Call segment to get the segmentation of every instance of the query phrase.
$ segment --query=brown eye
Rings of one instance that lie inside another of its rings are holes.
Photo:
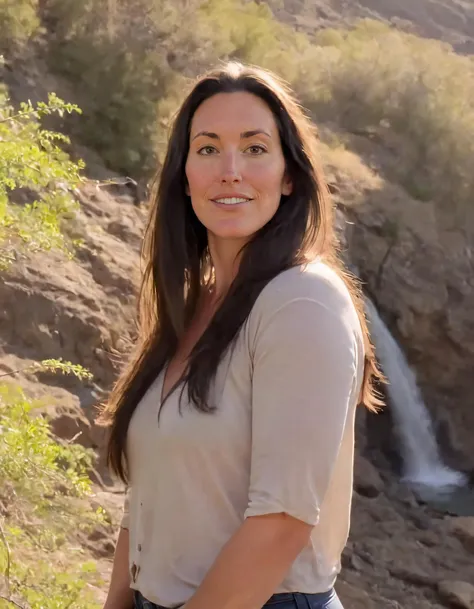
[[[215,151],[216,151],[215,147],[211,146],[212,145],[208,145],[203,147],[198,150],[198,154],[206,156],[211,154]]]
[[[252,155],[260,155],[266,152],[266,150],[263,146],[259,145],[251,145],[247,150],[251,152]]]

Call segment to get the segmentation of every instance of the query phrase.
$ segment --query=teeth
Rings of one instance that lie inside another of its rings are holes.
[[[248,201],[250,199],[242,198],[237,198],[233,197],[231,198],[224,198],[216,199],[216,202],[221,203],[228,205],[232,205],[240,203],[244,203]]]

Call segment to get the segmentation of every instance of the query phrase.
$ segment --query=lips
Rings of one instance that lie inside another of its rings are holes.
[[[234,205],[248,203],[250,199],[236,198],[224,198],[222,199],[218,199],[213,201],[218,204],[229,205]]]
[[[216,196],[211,199],[213,202],[222,205],[234,205],[246,203],[252,200],[252,198],[240,193],[230,193],[228,194],[224,194]]]

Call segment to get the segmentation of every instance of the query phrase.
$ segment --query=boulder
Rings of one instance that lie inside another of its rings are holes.
[[[474,554],[474,517],[458,517],[450,520],[449,528],[455,536],[459,538],[467,550]]]
[[[438,586],[439,596],[456,607],[463,609],[474,609],[474,585],[461,581],[441,581]]]
[[[380,494],[384,487],[384,483],[378,471],[377,470],[368,459],[362,456],[356,451],[355,457],[354,488],[358,493],[367,497],[375,497]]]

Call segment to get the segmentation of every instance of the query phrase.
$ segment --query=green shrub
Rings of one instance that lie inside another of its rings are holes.
[[[206,29],[207,36],[213,46],[215,61],[219,58],[233,58],[272,69],[288,79],[297,77],[298,69],[298,58],[294,52],[298,42],[304,42],[307,38],[274,19],[271,11],[266,4],[251,2],[243,3],[232,0],[206,0],[200,9],[202,23]]]
[[[28,399],[19,387],[0,383],[0,432],[2,439],[0,446],[0,570],[4,577],[0,608],[5,609],[15,604],[33,609],[93,609],[98,607],[87,585],[101,583],[95,564],[89,561],[81,562],[82,555],[71,549],[78,531],[86,532],[104,521],[104,510],[92,510],[87,503],[91,493],[91,485],[88,473],[94,458],[93,452],[73,443],[60,443],[53,438],[47,419],[39,413],[40,402]],[[35,365],[36,369],[57,369],[83,377],[86,372],[79,366],[73,366],[67,362],[49,360]]]
[[[469,206],[474,195],[474,175],[471,169],[474,163],[474,151],[472,145],[474,138],[474,58],[456,55],[447,44],[403,33],[377,22],[365,20],[349,31],[324,30],[315,38],[321,50],[318,74],[319,83],[325,80],[324,86],[316,87],[312,107],[316,114],[332,118],[350,130],[382,125],[401,136],[397,141],[395,174],[415,196],[424,199],[434,199],[452,208]]]
[[[26,247],[32,252],[54,248],[71,251],[71,245],[67,243],[61,228],[61,221],[75,212],[77,206],[71,192],[80,182],[79,172],[84,167],[82,163],[72,163],[58,144],[70,143],[67,137],[59,133],[42,129],[39,120],[42,116],[53,113],[78,112],[77,106],[66,104],[55,95],[50,93],[48,103],[39,102],[35,107],[30,102],[21,104],[20,109],[16,110],[11,106],[5,93],[0,90],[0,269],[4,268],[13,260],[20,249]],[[37,198],[31,203],[21,205],[11,203],[11,193],[17,189],[26,189],[37,194]]]
[[[171,4],[160,7],[162,3],[149,0],[129,0],[125,2],[107,3],[96,0],[77,2],[73,0],[48,0],[46,23],[54,23],[49,50],[49,62],[53,69],[66,76],[76,84],[84,115],[80,125],[72,133],[97,151],[109,167],[119,172],[137,177],[150,174],[155,167],[157,103],[174,83],[175,77],[160,46],[169,33],[171,19],[177,26],[180,21]]]
[[[110,168],[137,178],[150,176],[166,143],[169,119],[181,98],[188,79],[222,60],[233,58],[271,68],[292,84],[304,106],[308,107],[317,122],[330,118],[349,130],[384,127],[385,131],[398,136],[390,142],[397,157],[391,172],[417,197],[465,207],[472,200],[474,189],[473,155],[474,125],[474,59],[456,55],[448,45],[401,32],[378,21],[362,20],[349,30],[328,29],[318,32],[312,39],[277,21],[266,3],[238,0],[118,0],[111,2],[100,0],[43,0],[41,17],[49,32],[49,63],[77,85],[78,101],[85,113],[80,125],[73,126],[73,133],[100,153]]]
[[[50,515],[58,526],[58,519],[64,515],[59,509],[57,514],[50,513],[51,501],[55,500],[55,507],[66,505],[68,496],[84,496],[90,489],[90,481],[88,477],[92,456],[82,446],[73,444],[64,446],[56,442],[52,437],[47,419],[43,416],[31,417],[32,412],[42,403],[29,401],[20,389],[7,385],[0,385],[0,425],[2,440],[0,447],[0,475],[3,489],[7,489],[7,503],[14,501],[17,508],[17,518],[20,514],[23,520],[34,515],[41,517]]]
[[[0,0],[0,51],[7,52],[15,51],[22,48],[34,34],[38,31],[40,24],[37,13],[38,0]]]

